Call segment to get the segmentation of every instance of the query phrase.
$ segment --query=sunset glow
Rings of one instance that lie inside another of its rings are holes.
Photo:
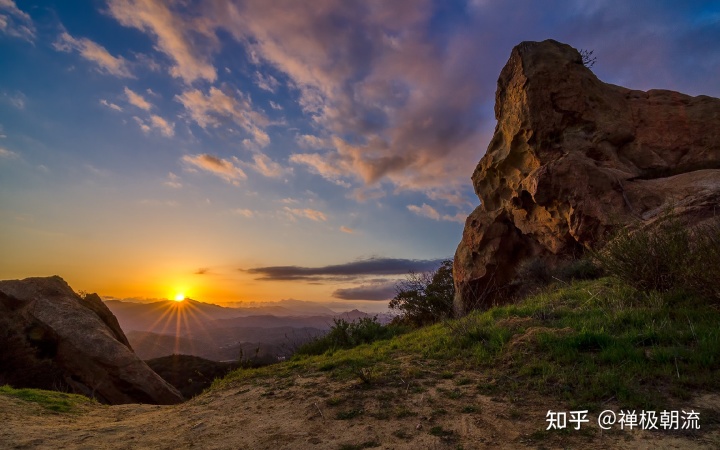
[[[186,298],[184,293],[178,293],[174,298],[175,301],[177,302],[181,302]]]
[[[288,299],[335,302],[339,309],[361,307],[383,309],[394,294],[394,285],[410,271],[423,271],[454,255],[467,216],[480,204],[469,179],[488,145],[495,126],[493,104],[498,73],[519,41],[555,39],[581,49],[593,49],[598,60],[593,70],[601,80],[637,89],[666,89],[720,97],[719,6],[692,7],[680,2],[637,5],[633,2],[552,2],[531,15],[530,3],[503,1],[322,2],[323,7],[308,7],[309,2],[108,0],[93,3],[0,0],[0,204],[0,280],[59,274],[75,288],[122,300],[193,299],[221,304]]]

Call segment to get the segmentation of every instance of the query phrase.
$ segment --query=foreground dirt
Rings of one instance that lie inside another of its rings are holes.
[[[460,374],[451,379],[406,382],[401,379],[366,386],[359,381],[341,382],[328,379],[325,373],[306,377],[277,378],[249,381],[204,394],[183,404],[172,406],[135,405],[109,406],[93,404],[78,407],[73,413],[53,413],[36,404],[0,394],[0,448],[75,449],[187,449],[350,449],[373,448],[389,449],[560,448],[673,448],[720,448],[720,433],[716,424],[691,433],[610,430],[602,433],[597,423],[584,424],[583,430],[545,431],[547,409],[564,410],[563,405],[550,399],[534,398],[494,398],[479,394],[473,374]],[[701,429],[703,417],[717,417],[720,412],[718,397],[705,395],[687,405],[701,411]]]

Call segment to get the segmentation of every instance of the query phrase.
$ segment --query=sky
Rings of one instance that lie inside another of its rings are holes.
[[[0,0],[0,280],[59,274],[74,288],[114,298],[173,298],[179,294],[214,303],[264,302],[285,299],[342,302],[350,307],[385,308],[397,281],[411,271],[431,270],[455,253],[466,216],[479,204],[469,178],[484,153],[495,126],[493,110],[497,78],[513,47],[524,40],[555,39],[595,53],[594,71],[602,81],[642,90],[657,88],[720,97],[720,3],[716,1],[582,0],[567,1],[417,0],[408,1],[178,0],[36,1]]]

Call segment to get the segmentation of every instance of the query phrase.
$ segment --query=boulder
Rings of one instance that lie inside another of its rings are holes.
[[[116,319],[95,293],[82,297],[75,293],[61,277],[51,277],[0,281],[0,316],[3,321],[4,333],[1,337],[0,358],[4,363],[0,370],[0,378],[19,387],[40,387],[48,389],[67,389],[93,397],[105,403],[116,404],[132,403],[175,404],[184,400],[179,392],[160,377],[144,362],[135,355]]]
[[[699,221],[715,215],[720,202],[720,99],[704,96],[693,97],[668,90],[636,91],[602,82],[583,63],[580,53],[568,45],[549,40],[541,42],[523,42],[514,48],[498,80],[495,109],[497,124],[489,146],[471,178],[481,204],[468,217],[454,260],[454,275],[456,287],[455,307],[460,312],[476,307],[485,307],[509,297],[507,287],[517,274],[519,266],[530,259],[540,259],[550,266],[597,244],[612,230],[630,224],[648,224],[670,210],[690,221]]]

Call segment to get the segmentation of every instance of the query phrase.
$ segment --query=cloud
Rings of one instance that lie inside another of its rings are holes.
[[[241,216],[247,218],[251,218],[255,217],[256,213],[251,210],[247,209],[238,208],[230,211],[231,215]]]
[[[346,226],[342,226],[338,229],[340,229],[340,231],[348,234],[354,234],[355,232],[353,229]]]
[[[148,111],[152,108],[152,104],[147,101],[142,95],[136,93],[127,87],[125,86],[124,91],[129,103],[143,110]]]
[[[10,159],[14,159],[19,158],[18,154],[14,152],[1,147],[0,148],[0,158]]]
[[[154,129],[158,130],[160,133],[166,137],[174,137],[174,124],[170,124],[162,117],[152,114],[147,122],[139,117],[135,116],[132,117],[133,119],[144,133],[148,134]]]
[[[271,92],[271,93],[275,93],[280,84],[278,80],[271,75],[264,75],[258,71],[256,71],[254,77],[255,84],[261,89]]]
[[[173,173],[174,172],[169,172],[167,178],[167,180],[163,182],[164,185],[175,189],[178,189],[182,188],[182,184],[180,181],[180,177]]]
[[[299,146],[304,149],[313,149],[317,150],[322,149],[327,149],[332,147],[332,144],[325,139],[320,138],[316,136],[304,134],[305,135],[298,135],[295,139]]]
[[[307,166],[312,172],[337,185],[348,188],[351,186],[348,182],[343,180],[348,173],[339,168],[332,162],[333,154],[324,154],[312,153],[310,154],[291,154],[289,161],[293,163]]]
[[[272,109],[277,110],[283,110],[283,107],[280,105],[272,101],[269,101],[269,103]]]
[[[182,157],[182,161],[192,168],[198,168],[213,174],[238,187],[239,181],[247,179],[246,174],[238,167],[233,164],[233,162],[208,154],[200,154],[196,155],[186,155]]]
[[[205,80],[213,83],[217,77],[216,70],[208,60],[206,49],[198,49],[199,41],[204,37],[206,41],[214,42],[214,36],[202,27],[200,23],[194,23],[187,21],[180,15],[170,10],[168,3],[160,0],[108,0],[109,13],[124,26],[135,28],[151,35],[156,40],[156,49],[168,56],[174,63],[170,70],[172,76],[180,79],[189,84],[196,80]]]
[[[204,267],[197,269],[194,273],[194,274],[199,275],[204,275],[208,273],[209,272],[209,268],[205,267]]]
[[[203,128],[220,126],[224,120],[231,120],[243,128],[261,148],[270,144],[270,139],[264,129],[269,123],[266,117],[261,113],[253,109],[250,98],[238,91],[233,96],[217,88],[211,86],[207,95],[197,89],[190,89],[175,97],[185,108],[196,123]]]
[[[105,99],[100,99],[99,103],[102,105],[119,112],[123,111],[122,107],[109,101]]]
[[[147,134],[151,131],[151,127],[145,123],[142,119],[136,116],[131,117],[138,125],[143,132]]]
[[[430,218],[434,220],[440,220],[441,216],[439,212],[434,208],[424,203],[421,207],[414,205],[408,205],[407,209],[416,214],[420,216],[426,217]]]
[[[169,137],[174,137],[174,124],[170,124],[163,118],[157,115],[151,115],[150,120],[152,127],[158,129],[164,136]]]
[[[363,203],[369,200],[374,200],[385,197],[387,195],[385,191],[379,188],[362,186],[353,190],[351,194],[348,197],[353,199],[358,202]]]
[[[261,174],[266,177],[273,178],[278,178],[284,175],[292,172],[292,168],[284,168],[278,163],[273,161],[267,156],[261,153],[255,153],[253,156],[253,163],[244,162],[242,166],[248,167]]]
[[[131,78],[134,76],[129,69],[128,61],[121,56],[117,57],[112,56],[104,47],[86,38],[75,38],[66,32],[62,32],[53,46],[56,50],[64,52],[77,51],[83,58],[96,64],[99,72],[120,77]]]
[[[396,285],[398,281],[392,281],[369,284],[364,284],[357,287],[338,289],[332,293],[332,297],[344,300],[360,300],[383,301],[390,300],[397,294]]]
[[[261,0],[248,0],[240,3],[218,2],[206,5],[204,17],[214,22],[214,26],[228,30],[245,48],[257,64],[265,64],[286,76],[299,95],[299,105],[327,139],[321,153],[296,153],[290,160],[337,184],[350,187],[352,181],[370,185],[386,180],[400,188],[430,192],[436,189],[468,185],[468,168],[476,164],[485,140],[478,125],[484,118],[478,105],[492,96],[492,88],[477,82],[477,74],[483,66],[483,59],[469,58],[483,44],[464,45],[463,27],[438,40],[433,23],[434,6],[430,1],[366,2],[324,2],[321,8],[307,8],[296,2],[268,2]],[[300,144],[305,148],[320,149],[320,143],[307,141]]]
[[[326,221],[327,219],[326,215],[320,211],[308,208],[302,209],[298,208],[294,208],[284,207],[283,209],[289,216],[293,218],[298,217],[303,217],[317,222],[322,221]]]
[[[422,206],[410,205],[407,206],[407,209],[416,214],[420,216],[426,217],[438,221],[450,221],[455,222],[464,223],[469,213],[458,212],[456,215],[441,214],[433,207],[423,202]]]
[[[0,0],[0,33],[23,39],[30,42],[34,41],[36,30],[34,24],[30,16],[26,13],[19,9],[13,0]]]
[[[245,272],[259,276],[258,280],[276,281],[281,280],[295,280],[316,281],[326,279],[346,280],[361,276],[396,275],[404,275],[410,272],[425,272],[435,270],[440,266],[443,260],[417,260],[393,258],[370,258],[342,264],[317,267],[285,266],[260,267],[248,269]]]
[[[3,92],[2,96],[4,100],[10,103],[11,105],[20,110],[24,110],[26,106],[26,101],[27,97],[23,93],[19,91],[15,91],[14,93]]]

